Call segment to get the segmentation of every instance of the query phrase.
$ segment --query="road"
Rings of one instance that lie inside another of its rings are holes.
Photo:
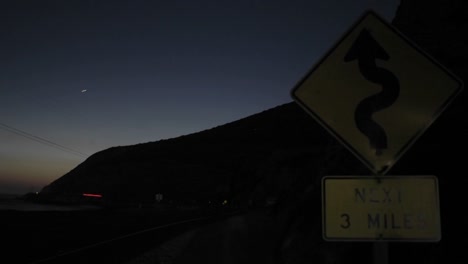
[[[101,262],[133,264],[147,264],[151,263],[166,264],[202,263],[206,264],[215,263],[219,264],[236,263],[254,263],[258,264],[265,263],[274,264],[279,262],[277,257],[275,257],[277,236],[274,220],[263,211],[255,211],[243,214],[233,213],[216,217],[201,217],[159,225],[112,239],[103,241],[46,258],[38,259],[29,263],[41,264],[62,263],[86,263]]]
[[[153,247],[162,243],[168,239],[203,224],[215,220],[208,217],[197,217],[173,222],[156,226],[127,234],[122,236],[102,241],[79,248],[72,249],[59,254],[53,255],[49,257],[35,260],[27,263],[34,264],[71,263],[91,263],[96,262],[124,263],[142,254]]]
[[[147,264],[151,263],[168,264],[185,264],[202,263],[207,264],[254,263],[258,264],[267,263],[272,264],[279,263],[278,259],[275,255],[277,244],[275,238],[274,224],[272,219],[263,212],[259,211],[245,214],[231,216],[221,221],[209,224],[190,231],[176,239],[168,242],[157,249],[152,253],[147,253],[146,257],[142,257],[138,260],[134,260],[131,264]]]

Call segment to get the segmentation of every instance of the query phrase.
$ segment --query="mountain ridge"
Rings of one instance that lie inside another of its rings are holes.
[[[127,146],[113,147],[96,153],[71,171],[44,188],[41,193],[46,194],[96,192],[105,194],[113,199],[121,200],[116,193],[123,191],[134,196],[142,190],[147,190],[144,195],[139,195],[139,199],[128,199],[133,201],[138,200],[145,202],[152,200],[155,193],[168,193],[167,197],[175,198],[176,192],[178,196],[188,181],[191,189],[196,189],[200,192],[211,192],[208,190],[232,189],[230,185],[249,185],[254,183],[240,183],[238,179],[240,174],[255,178],[259,168],[255,164],[261,164],[276,156],[289,154],[277,154],[283,152],[303,153],[322,145],[324,139],[329,140],[330,136],[301,109],[293,101],[229,123],[194,133],[174,138]],[[227,197],[235,196],[233,192],[222,194]],[[318,137],[306,136],[307,132]],[[211,193],[210,198],[218,196]],[[132,183],[140,179],[139,183]],[[148,187],[152,185],[153,191]],[[129,177],[136,174],[139,176]],[[136,186],[129,188],[132,184]],[[183,190],[189,193],[196,193]]]

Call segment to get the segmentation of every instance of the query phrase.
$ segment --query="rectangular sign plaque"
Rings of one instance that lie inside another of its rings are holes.
[[[441,237],[438,186],[437,178],[433,176],[387,176],[383,177],[361,176],[328,176],[323,178],[322,183],[323,235],[325,240],[332,241],[346,241],[350,240],[375,241],[439,241]]]

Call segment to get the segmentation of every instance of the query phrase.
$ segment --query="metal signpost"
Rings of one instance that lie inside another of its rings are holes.
[[[294,100],[344,145],[373,172],[374,176],[326,176],[322,181],[323,215],[323,236],[326,241],[374,241],[375,262],[388,263],[387,241],[439,241],[441,236],[437,178],[433,176],[384,176],[395,163],[443,111],[463,88],[461,81],[373,11],[367,11],[291,91]]]

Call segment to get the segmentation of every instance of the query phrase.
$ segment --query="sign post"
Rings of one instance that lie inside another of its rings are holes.
[[[372,171],[373,176],[327,176],[322,180],[323,216],[323,235],[325,240],[340,241],[374,241],[374,262],[379,263],[388,263],[388,241],[401,241],[436,242],[440,240],[440,219],[437,180],[436,176],[384,176],[396,162],[426,130],[463,89],[463,83],[455,76],[373,11],[367,11],[298,83],[291,92],[292,98]]]

